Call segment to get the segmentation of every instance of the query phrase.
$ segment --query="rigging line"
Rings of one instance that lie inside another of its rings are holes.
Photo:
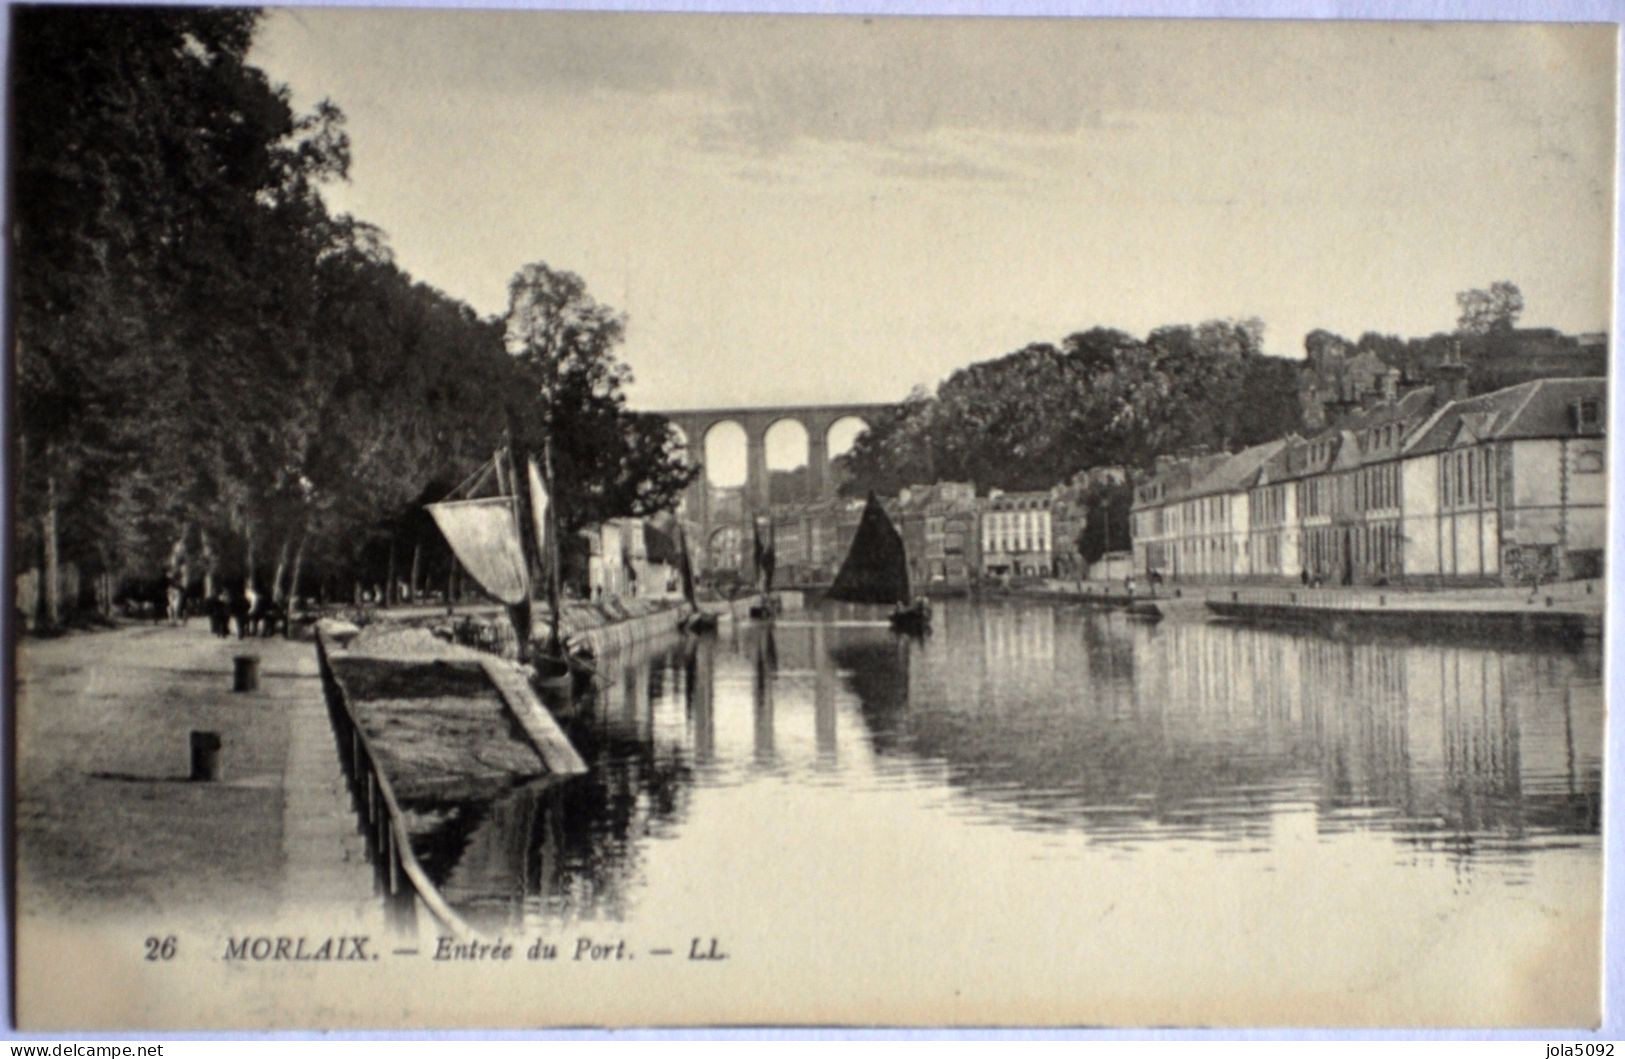
[[[467,497],[458,495],[477,489],[483,482],[486,475],[492,470],[493,460],[488,460],[466,478],[462,482],[447,493],[444,499],[462,499]]]

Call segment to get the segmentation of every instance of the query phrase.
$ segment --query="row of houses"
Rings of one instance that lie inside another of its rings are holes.
[[[1153,476],[1137,485],[1130,517],[1134,570],[1186,581],[1320,581],[1330,584],[1486,584],[1601,576],[1606,532],[1606,380],[1602,378],[1541,379],[1476,396],[1465,396],[1463,372],[1445,372],[1434,385],[1377,401],[1310,437],[1289,436],[1233,454],[1193,454],[1160,460]]]
[[[898,496],[880,499],[904,539],[913,583],[926,591],[956,591],[983,580],[1081,576],[1083,566],[1076,546],[1086,520],[1081,491],[1090,484],[1086,475],[1077,481],[1045,491],[1013,492],[994,490],[980,497],[970,482],[943,482],[905,487]],[[821,584],[831,581],[850,548],[866,500],[859,498],[839,498],[806,504],[776,506],[759,518],[760,532],[773,543],[780,583]],[[754,545],[747,522],[720,527],[710,535],[704,568],[716,572],[748,572]],[[1122,480],[1123,471],[1106,472]]]

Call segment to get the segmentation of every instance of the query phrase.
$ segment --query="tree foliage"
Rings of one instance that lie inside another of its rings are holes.
[[[699,471],[685,462],[681,438],[665,418],[628,411],[624,391],[632,372],[613,352],[624,337],[625,317],[593,299],[579,275],[538,262],[524,265],[510,282],[509,308],[505,323],[505,343],[520,371],[532,411],[515,419],[514,438],[532,452],[549,447],[563,527],[573,529],[621,515],[646,515],[670,508]]]
[[[504,328],[398,268],[377,228],[328,211],[320,189],[347,176],[350,147],[341,110],[326,100],[307,113],[295,112],[288,92],[246,61],[260,15],[253,9],[40,7],[14,12],[14,263],[19,567],[33,564],[42,548],[116,578],[152,578],[182,541],[202,570],[281,583],[291,553],[318,571],[379,581],[398,545],[432,544],[442,568],[448,557],[415,509],[487,458],[509,423],[533,423],[558,435],[574,511],[584,518],[644,512],[670,502],[683,472],[665,424],[624,409],[625,369],[609,355],[625,322],[588,299],[578,277],[548,272],[564,308],[528,358],[508,355]],[[549,390],[535,385],[544,360],[554,370]]]
[[[1469,335],[1483,335],[1512,330],[1524,308],[1524,301],[1520,290],[1514,283],[1507,281],[1496,281],[1487,289],[1472,289],[1458,293],[1456,299],[1460,312],[1458,319],[1458,332]]]
[[[918,391],[873,422],[844,458],[844,494],[891,493],[912,482],[968,479],[980,489],[1028,490],[1049,488],[1092,466],[1149,467],[1157,454],[1195,445],[1228,448],[1253,444],[1298,428],[1295,364],[1262,354],[1262,322],[1247,318],[1159,328],[1143,339],[1101,326],[1067,336],[1059,344],[1035,343],[1002,357],[973,364],[954,373],[932,393]]]

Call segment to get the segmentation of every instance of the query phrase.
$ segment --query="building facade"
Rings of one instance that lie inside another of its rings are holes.
[[[910,565],[911,582],[918,591],[963,591],[975,581],[978,568],[978,523],[979,505],[974,485],[968,482],[940,482],[929,485],[910,486],[901,492],[897,506]]]
[[[1442,383],[1352,412],[1335,427],[1303,439],[1291,437],[1206,464],[1201,460],[1169,461],[1137,488],[1131,520],[1135,570],[1181,580],[1311,580],[1326,584],[1482,584],[1601,575],[1606,527],[1606,381],[1600,378],[1535,380],[1471,398],[1460,396],[1460,379],[1447,376]]]
[[[981,570],[984,576],[1000,578],[1047,577],[1052,575],[1054,545],[1051,495],[1046,492],[1005,493],[994,489],[984,503],[980,521]]]

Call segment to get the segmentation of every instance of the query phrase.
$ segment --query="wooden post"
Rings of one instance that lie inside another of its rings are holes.
[[[189,740],[190,750],[190,781],[209,782],[217,781],[221,774],[221,761],[222,739],[217,732],[195,730],[190,732]]]
[[[250,655],[239,655],[234,657],[234,670],[233,691],[238,692],[247,692],[257,690],[259,685],[259,657]]]

